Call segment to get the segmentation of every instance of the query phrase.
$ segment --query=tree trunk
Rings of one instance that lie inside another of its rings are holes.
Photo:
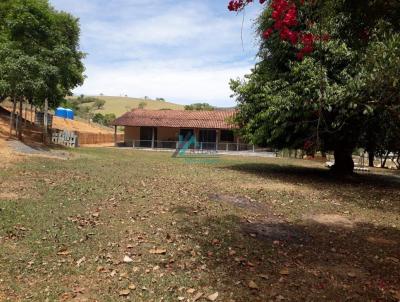
[[[18,124],[17,131],[18,139],[21,140],[22,140],[22,128],[23,110],[23,98],[20,98],[19,103],[19,109]]]
[[[44,144],[47,144],[48,128],[48,101],[49,100],[45,99],[44,112],[43,133],[43,140]]]
[[[26,127],[27,123],[28,115],[27,117],[28,113],[28,109],[29,107],[28,108],[29,104],[26,102],[24,102],[24,127]]]
[[[352,150],[350,149],[335,149],[334,152],[335,163],[333,167],[332,166],[332,171],[339,174],[352,174],[354,171],[354,163],[352,157]]]
[[[16,99],[17,98],[13,97],[13,108],[11,112],[10,113],[10,131],[9,135],[11,138],[12,134],[12,130],[14,127],[15,120],[16,106]]]
[[[374,167],[374,161],[375,155],[374,153],[376,152],[369,150],[368,153],[369,163],[369,167]]]
[[[385,168],[388,157],[390,152],[388,150],[385,155],[381,164],[381,168]]]

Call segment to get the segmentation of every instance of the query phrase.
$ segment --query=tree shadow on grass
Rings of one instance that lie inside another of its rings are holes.
[[[191,238],[197,246],[206,266],[206,272],[216,290],[220,291],[222,301],[271,301],[397,301],[400,287],[400,270],[399,255],[400,231],[393,228],[378,228],[369,224],[356,224],[351,229],[314,223],[305,223],[295,224],[262,222],[254,223],[243,221],[238,216],[228,215],[221,217],[202,216],[196,221],[182,221],[179,231]]]
[[[362,207],[374,208],[395,213],[400,213],[400,175],[356,174],[349,176],[338,176],[332,173],[328,169],[313,167],[306,167],[290,165],[284,165],[260,163],[249,163],[245,164],[240,164],[223,167],[225,169],[258,176],[265,179],[271,179],[286,183],[297,185],[299,184],[311,187],[313,190],[331,193],[332,197],[342,197],[347,202],[356,203]],[[378,203],[374,201],[386,199],[390,202]]]

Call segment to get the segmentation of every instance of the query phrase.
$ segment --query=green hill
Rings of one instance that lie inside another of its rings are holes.
[[[102,96],[97,96],[95,97],[106,101],[104,108],[100,110],[96,110],[96,113],[100,113],[105,114],[110,113],[114,113],[117,117],[133,109],[138,108],[140,103],[146,103],[144,109],[156,110],[159,109],[170,109],[175,110],[184,109],[184,106],[172,103],[165,101],[145,99],[134,98],[126,97]]]

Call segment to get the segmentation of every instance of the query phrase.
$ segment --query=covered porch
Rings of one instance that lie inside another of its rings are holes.
[[[124,140],[125,145],[130,147],[137,148],[166,149],[173,149],[173,150],[185,148],[202,151],[212,150],[221,151],[244,151],[253,149],[252,145],[244,144],[236,134],[230,129],[187,128],[161,127],[150,127],[126,126]]]

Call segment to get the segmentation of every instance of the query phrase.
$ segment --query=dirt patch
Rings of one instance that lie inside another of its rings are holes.
[[[327,267],[328,266],[317,266],[318,271],[327,271],[333,274],[342,278],[352,278],[350,279],[357,278],[367,278],[368,276],[368,272],[363,269],[346,264],[338,264]]]
[[[248,197],[237,196],[224,194],[209,194],[209,199],[215,201],[221,202],[232,205],[239,208],[254,211],[263,211],[267,210],[266,206]]]
[[[14,200],[18,199],[18,194],[17,194],[14,192],[0,192],[0,200]]]
[[[21,155],[17,155],[13,153],[11,149],[9,147],[5,138],[0,135],[0,159],[1,157],[0,163],[0,167],[3,168],[7,167],[8,166],[12,163],[17,161],[21,159],[22,157]]]
[[[247,223],[242,226],[242,231],[247,234],[253,237],[261,240],[272,241],[280,241],[285,242],[296,243],[301,244],[310,241],[311,237],[305,233],[298,230],[293,229],[290,225],[284,224],[276,224],[254,223]]]
[[[47,147],[42,144],[29,144],[16,140],[12,140],[7,142],[9,147],[14,153],[26,155],[31,156],[37,156],[41,157],[59,159],[66,160],[70,159],[71,155],[68,151],[55,149],[51,149]]]
[[[28,197],[30,198],[37,197],[38,195],[36,190],[33,184],[29,179],[25,178],[25,180],[15,181],[17,180],[7,180],[1,183],[0,184],[0,200],[16,200],[20,198]]]
[[[368,242],[377,244],[379,245],[394,246],[398,244],[398,242],[393,240],[386,239],[381,237],[377,237],[369,236],[367,239]]]
[[[325,225],[338,227],[351,228],[354,226],[354,222],[343,216],[335,214],[318,214],[316,215],[306,216],[304,220],[314,222]]]
[[[71,120],[58,117],[54,116],[53,119],[53,128],[62,130],[75,131],[94,133],[112,134],[114,133],[112,129],[108,129],[102,128],[94,124],[89,124],[81,121],[75,120]]]
[[[290,192],[294,192],[302,194],[311,195],[315,195],[316,191],[311,188],[307,186],[301,186],[279,181],[280,182],[272,181],[267,181],[269,182],[257,183],[246,183],[241,185],[241,188],[245,189],[264,190],[273,191]]]

